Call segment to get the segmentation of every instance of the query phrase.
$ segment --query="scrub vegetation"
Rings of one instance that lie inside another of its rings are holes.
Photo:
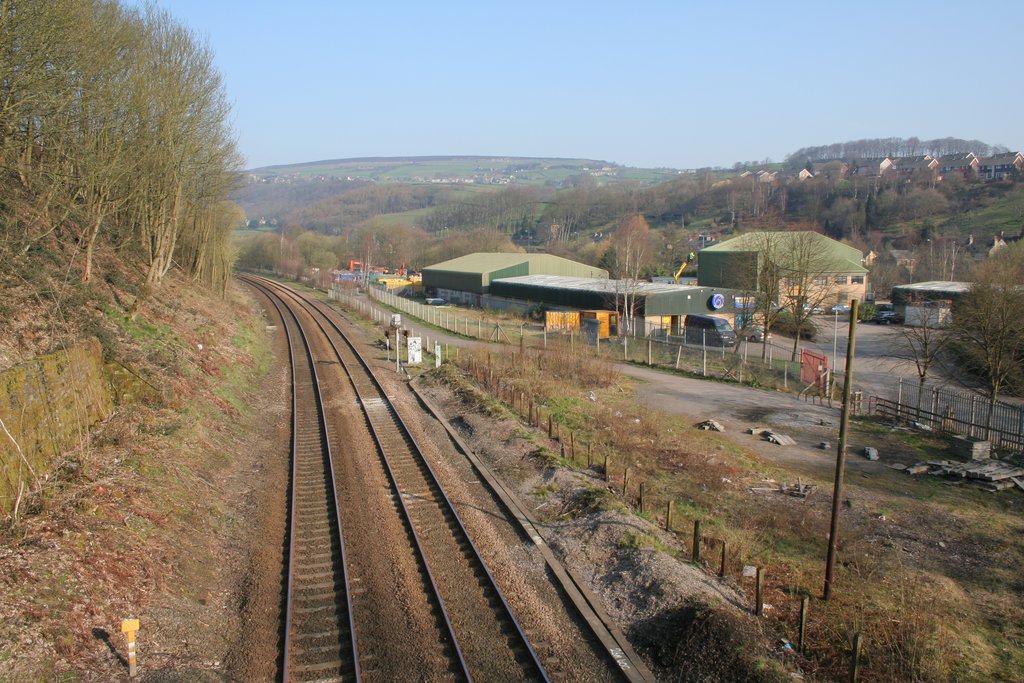
[[[835,594],[829,602],[818,601],[823,584],[831,482],[812,469],[774,463],[769,451],[752,450],[722,435],[697,430],[689,420],[635,405],[629,383],[606,366],[575,377],[564,371],[587,358],[586,348],[551,345],[547,351],[503,354],[461,354],[462,374],[446,368],[443,380],[467,396],[467,385],[490,391],[525,421],[524,395],[540,409],[537,429],[545,430],[550,415],[562,440],[537,449],[550,453],[564,448],[566,458],[547,457],[544,467],[565,467],[604,475],[602,465],[609,456],[609,487],[587,487],[569,498],[563,508],[544,506],[551,519],[581,519],[609,506],[612,500],[639,513],[638,484],[646,484],[646,518],[664,526],[666,504],[672,503],[677,542],[670,547],[640,531],[623,534],[619,547],[652,550],[687,559],[693,520],[701,520],[709,570],[717,570],[719,542],[727,542],[727,573],[737,577],[743,564],[762,566],[766,576],[767,622],[779,636],[794,640],[801,597],[812,597],[806,655],[791,659],[795,667],[828,679],[843,676],[854,631],[865,636],[861,681],[968,681],[1017,680],[1024,663],[1024,606],[1017,569],[1024,560],[1024,550],[1013,540],[1021,534],[1022,499],[1019,494],[994,495],[883,469],[870,476],[849,472]],[[941,459],[949,445],[941,436],[897,431],[870,418],[855,423],[852,434],[868,436],[899,460]],[[756,489],[799,480],[818,487],[806,500]],[[628,492],[621,491],[626,467],[631,472]],[[741,589],[752,591],[749,579],[738,579]]]

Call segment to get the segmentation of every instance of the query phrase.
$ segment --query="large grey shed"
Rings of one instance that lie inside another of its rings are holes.
[[[479,297],[488,292],[492,281],[496,279],[530,275],[556,275],[574,277],[608,279],[607,270],[548,254],[507,253],[474,253],[439,263],[422,269],[423,287],[429,292],[434,291],[440,297],[453,301],[480,306]]]

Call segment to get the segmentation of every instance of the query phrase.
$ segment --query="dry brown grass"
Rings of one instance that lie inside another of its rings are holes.
[[[823,584],[823,559],[828,530],[829,482],[818,482],[824,493],[805,501],[777,494],[751,494],[748,489],[767,477],[793,482],[797,475],[770,465],[716,434],[699,431],[682,420],[640,407],[631,401],[632,389],[617,375],[613,364],[589,357],[585,348],[564,348],[501,354],[478,352],[461,358],[467,376],[523,418],[539,405],[538,429],[546,429],[549,416],[566,445],[571,434],[580,464],[589,444],[598,464],[606,454],[612,456],[611,480],[625,503],[635,507],[638,482],[647,483],[648,517],[664,519],[665,503],[675,501],[675,525],[685,550],[693,519],[702,519],[705,537],[727,541],[729,571],[736,574],[744,563],[766,567],[766,601],[774,605],[765,622],[793,641],[800,601],[803,595],[817,596]],[[878,530],[879,509],[858,509],[845,513],[837,581],[842,590],[828,603],[812,600],[808,633],[809,651],[800,666],[808,673],[831,679],[845,674],[853,632],[864,634],[861,681],[958,681],[1021,680],[1020,621],[1024,607],[1002,571],[985,571],[985,594],[967,586],[952,567],[939,563],[926,569],[921,560],[928,551],[917,542],[910,549],[913,563],[902,562],[905,542],[888,540]],[[928,506],[955,504],[957,492],[940,491],[941,503],[924,503],[900,495],[890,503],[898,515],[926,520],[937,512]],[[991,498],[965,501],[972,509],[981,504],[989,521],[1010,533],[1020,525],[990,503]],[[623,472],[628,466],[633,484],[624,496],[621,491]],[[1022,551],[1012,543],[1005,561],[1012,564]],[[883,484],[871,483],[877,491],[888,492]],[[717,546],[711,564],[717,569]],[[750,591],[749,579],[739,585]]]
[[[196,291],[171,276],[162,290],[152,293],[133,320],[127,309],[139,288],[131,273],[108,272],[108,281],[72,292],[59,290],[54,282],[37,283],[42,293],[11,303],[12,333],[0,343],[0,363],[41,353],[88,334],[100,337],[107,358],[120,362],[155,386],[175,388],[164,400],[121,405],[104,425],[54,467],[40,495],[33,498],[21,523],[0,533],[0,666],[0,680],[78,680],[86,671],[91,680],[112,680],[123,673],[98,633],[115,636],[121,618],[142,612],[194,556],[220,513],[216,493],[208,481],[233,457],[220,430],[230,423],[269,356],[269,346],[260,322],[242,298],[223,299]],[[45,328],[52,336],[36,334]]]

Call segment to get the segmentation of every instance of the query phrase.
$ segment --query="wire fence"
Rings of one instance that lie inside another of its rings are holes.
[[[619,326],[620,335],[606,338],[588,338],[577,329],[553,330],[538,322],[524,321],[520,318],[423,304],[372,286],[365,291],[371,298],[429,326],[419,331],[424,340],[424,350],[435,351],[430,342],[431,327],[469,338],[518,346],[522,349],[544,347],[561,343],[590,345],[596,358],[638,364],[769,389],[797,392],[805,400],[826,403],[841,395],[843,373],[832,367],[827,356],[802,353],[797,361],[789,360],[793,351],[770,342],[754,342],[744,338],[732,347],[710,344],[705,336],[697,344],[681,335],[673,335],[662,325],[639,317]],[[359,308],[360,301],[354,288],[334,288],[330,294],[333,298],[349,300],[350,305]],[[860,394],[856,394],[855,412],[861,411]],[[380,313],[379,322],[386,327],[388,320]],[[407,318],[403,325],[407,328],[414,323]]]
[[[906,382],[901,379],[888,396],[876,396],[871,399],[873,413],[898,421],[912,421],[937,431],[962,435],[972,438],[989,440],[994,448],[1016,452],[1024,452],[1024,408],[999,401],[993,406],[988,399],[977,394],[932,386],[921,387],[918,382]]]

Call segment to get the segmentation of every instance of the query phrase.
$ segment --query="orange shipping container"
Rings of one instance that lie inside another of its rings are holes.
[[[599,334],[600,338],[605,339],[618,334],[618,315],[615,311],[599,310],[581,311],[582,318],[596,319],[600,321]]]
[[[545,329],[548,331],[579,331],[580,327],[580,313],[577,311],[547,311],[545,314]]]

